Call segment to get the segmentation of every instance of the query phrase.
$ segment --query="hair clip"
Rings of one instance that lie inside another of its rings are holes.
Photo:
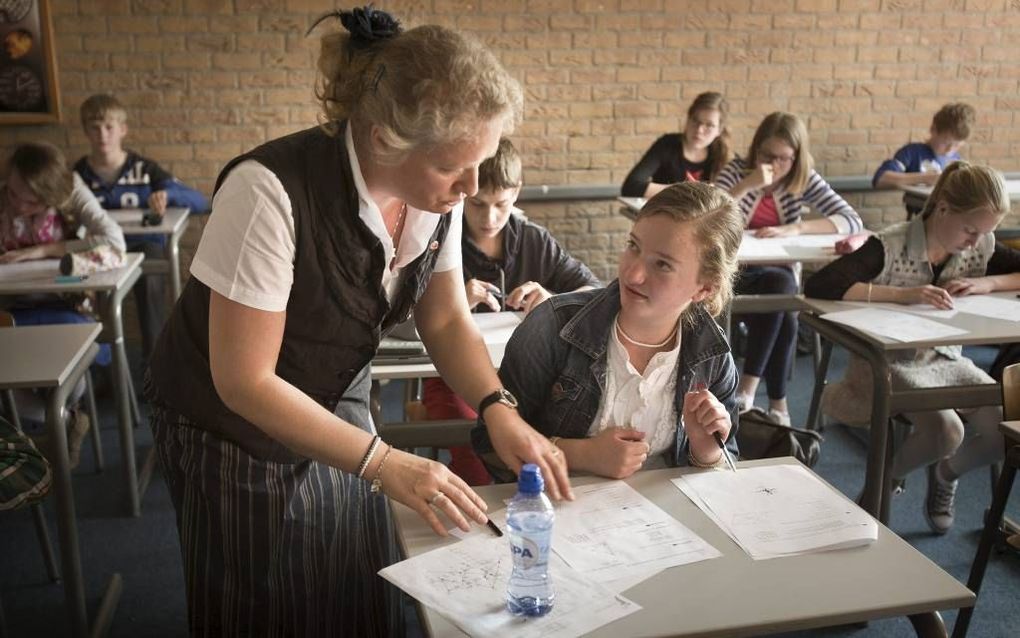
[[[371,4],[348,11],[338,10],[325,13],[313,22],[306,35],[310,34],[320,23],[329,18],[336,18],[349,33],[353,44],[357,46],[369,46],[377,42],[394,37],[403,31],[398,20],[385,11],[375,9]]]
[[[371,83],[372,91],[373,93],[377,93],[379,84],[381,80],[385,73],[386,69],[384,64],[380,63],[378,66]]]

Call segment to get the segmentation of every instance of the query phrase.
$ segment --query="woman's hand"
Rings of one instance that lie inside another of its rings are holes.
[[[150,209],[160,217],[165,213],[167,207],[168,199],[167,191],[162,190],[152,192],[150,195],[147,202]]]
[[[953,308],[953,303],[951,294],[944,288],[932,285],[925,285],[923,286],[904,288],[899,289],[898,297],[901,304],[927,304],[939,309],[949,310]]]
[[[852,234],[836,242],[834,246],[835,253],[841,255],[849,254],[854,252],[866,243],[872,234],[870,231],[863,231],[858,233]]]
[[[987,294],[994,291],[994,287],[992,283],[988,278],[981,277],[975,278],[962,278],[949,281],[945,286],[945,290],[952,296],[956,297],[980,294]]]
[[[794,236],[802,234],[800,226],[795,224],[786,224],[774,226],[769,226],[758,228],[755,232],[755,237],[761,238]]]
[[[465,289],[469,308],[473,310],[479,303],[483,303],[495,312],[501,311],[499,303],[492,293],[499,293],[499,288],[492,284],[473,278],[466,282]]]
[[[742,184],[748,190],[758,190],[772,185],[774,181],[774,169],[772,165],[763,163],[757,166],[743,178]]]
[[[548,291],[539,284],[533,281],[530,281],[523,284],[514,290],[507,296],[506,303],[507,307],[521,309],[527,314],[545,300],[552,296]]]
[[[541,470],[549,496],[555,500],[573,500],[574,496],[570,487],[566,457],[562,451],[522,419],[517,411],[499,404],[495,404],[486,409],[484,417],[487,430],[493,447],[500,459],[509,468],[518,475],[523,463],[535,463]]]
[[[723,441],[727,440],[732,425],[729,414],[721,402],[700,383],[696,388],[685,395],[683,406],[683,421],[691,452],[697,459],[709,464],[711,459],[718,459],[721,452],[713,434],[718,433]]]
[[[25,248],[12,250],[0,254],[0,264],[13,263],[46,258],[48,255],[45,249],[44,245],[38,245]]]
[[[390,447],[390,455],[382,469],[381,476],[383,491],[389,497],[406,505],[418,513],[439,536],[447,536],[447,529],[436,513],[441,512],[460,529],[466,532],[470,531],[468,517],[479,524],[485,525],[487,505],[461,478],[454,474],[443,464],[395,449]],[[380,449],[375,455],[376,463],[366,471],[366,477],[375,476],[384,454]]]
[[[584,465],[585,469],[601,476],[617,479],[625,479],[640,469],[648,457],[651,447],[644,441],[646,433],[632,428],[612,427],[599,432],[596,436],[585,440],[586,448],[584,452],[586,459]]]

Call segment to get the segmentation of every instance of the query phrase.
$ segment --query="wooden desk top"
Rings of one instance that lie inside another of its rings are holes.
[[[0,388],[31,388],[58,387],[66,381],[68,376],[101,332],[101,323],[88,323],[0,328],[0,351],[3,355],[0,359]]]
[[[879,539],[870,546],[755,562],[668,480],[696,469],[690,467],[638,472],[625,481],[722,552],[720,558],[668,569],[625,592],[625,596],[642,606],[642,610],[596,630],[589,636],[611,638],[622,636],[740,636],[814,628],[972,605],[974,594],[883,525],[879,525]],[[399,541],[408,557],[454,542],[436,537],[415,512],[403,505],[393,503]],[[427,635],[459,638],[463,633],[429,608],[424,614]],[[493,510],[503,508],[502,499],[513,494],[513,484],[475,488]],[[741,466],[797,462],[790,458],[743,462]],[[575,479],[577,485],[605,480],[588,476]]]

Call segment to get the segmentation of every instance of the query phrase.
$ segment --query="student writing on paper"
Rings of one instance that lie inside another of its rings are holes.
[[[461,249],[463,273],[468,304],[473,312],[497,311],[501,309],[531,311],[553,294],[601,286],[600,282],[584,264],[570,255],[544,227],[526,220],[514,206],[522,184],[522,161],[509,139],[502,139],[494,156],[479,165],[478,192],[465,200]],[[477,419],[474,409],[452,391],[441,378],[425,379],[423,390],[423,401],[428,419]],[[491,477],[469,445],[451,447],[450,469],[472,486],[491,483]]]
[[[993,169],[957,162],[949,165],[939,178],[921,214],[909,222],[899,223],[870,238],[860,249],[828,265],[805,282],[806,295],[817,298],[933,305],[937,308],[952,308],[954,296],[1020,288],[1020,252],[996,243],[992,232],[1011,207],[1001,175]],[[958,477],[970,470],[1002,459],[1002,438],[996,429],[1002,416],[1000,407],[993,406],[974,409],[929,411],[906,414],[914,428],[893,459],[892,476],[899,481],[916,468],[928,467],[928,493],[925,515],[931,529],[944,534],[954,522],[953,504]],[[993,383],[992,378],[962,354],[961,346],[930,348],[889,353],[893,387],[916,388]],[[865,423],[869,422],[872,385],[870,366],[855,355],[847,367],[844,380],[826,386],[821,407],[826,414],[844,423]],[[964,440],[963,418],[974,427],[978,435]]]
[[[729,301],[743,225],[734,200],[722,191],[704,183],[687,182],[671,186],[651,199],[640,211],[620,258],[618,278],[606,288],[554,296],[528,315],[509,341],[500,370],[500,379],[518,398],[522,417],[561,448],[572,470],[623,479],[643,467],[667,465],[713,466],[725,462],[713,434],[732,441],[731,423],[735,413],[736,370],[723,333],[714,319]],[[513,479],[492,452],[489,430],[484,417],[472,432],[472,442],[499,482]]]
[[[698,95],[690,105],[682,132],[663,135],[650,147],[626,177],[621,189],[622,196],[650,198],[673,183],[688,181],[712,182],[732,157],[729,132],[726,127],[728,104],[719,92],[705,92]]]
[[[863,224],[857,212],[814,170],[807,130],[801,119],[790,113],[776,112],[767,116],[755,131],[746,159],[734,158],[714,182],[738,200],[746,226],[761,237],[827,233],[855,233],[862,230]],[[737,318],[748,326],[747,348],[737,399],[741,409],[751,408],[761,378],[765,379],[769,402],[768,415],[778,422],[789,425],[786,384],[797,336],[797,318],[794,312],[752,313]],[[793,266],[746,266],[741,269],[735,287],[736,294],[796,294],[799,288]],[[822,217],[806,221],[801,219],[801,210],[808,206]]]

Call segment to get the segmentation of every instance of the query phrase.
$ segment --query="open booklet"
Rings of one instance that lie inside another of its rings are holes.
[[[741,468],[736,472],[706,472],[684,475],[671,481],[754,559],[767,559],[865,545],[877,540],[878,525],[870,515],[825,484],[804,467],[796,465],[773,465]]]

